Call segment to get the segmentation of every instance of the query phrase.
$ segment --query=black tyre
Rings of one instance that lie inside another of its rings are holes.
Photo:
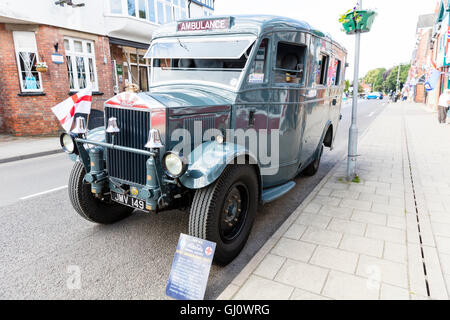
[[[82,217],[92,222],[103,224],[111,224],[122,220],[130,215],[133,211],[133,209],[119,204],[100,200],[94,197],[94,196],[91,192],[90,184],[85,183],[83,180],[86,173],[83,164],[77,161],[73,167],[70,175],[68,187],[69,197],[73,207]]]
[[[214,260],[217,264],[226,265],[236,258],[243,248],[249,236],[253,224],[257,209],[258,203],[258,178],[254,167],[247,165],[232,165],[227,167],[220,178],[212,185],[203,189],[197,190],[194,196],[191,208],[189,220],[189,233],[193,236],[215,242],[216,248]]]
[[[313,176],[318,172],[320,165],[321,159],[323,152],[324,147],[322,143],[321,148],[315,160],[310,164],[303,170],[303,174],[307,176]]]

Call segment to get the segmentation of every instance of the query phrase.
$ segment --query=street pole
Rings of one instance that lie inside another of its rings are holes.
[[[360,44],[361,34],[357,29],[355,36],[355,55],[353,89],[352,114],[352,120],[349,132],[348,154],[347,173],[347,181],[353,181],[356,177],[356,172],[357,150],[358,137],[357,116],[358,99],[359,77]],[[360,10],[362,10],[362,0],[360,0]]]
[[[396,87],[396,92],[398,93],[400,89],[400,79],[401,63],[398,68],[397,82]]]

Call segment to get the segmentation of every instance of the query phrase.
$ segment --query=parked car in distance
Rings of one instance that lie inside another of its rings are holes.
[[[378,100],[376,99],[382,100],[384,97],[382,93],[378,92],[375,92],[368,94],[366,97],[367,100],[374,100],[372,99]]]

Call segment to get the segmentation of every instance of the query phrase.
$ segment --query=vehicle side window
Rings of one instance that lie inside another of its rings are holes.
[[[283,43],[279,42],[277,50],[277,53],[275,73],[275,83],[287,83],[302,84],[304,80],[304,71],[306,51],[306,46],[297,44]]]
[[[316,82],[317,83],[321,85],[325,85],[326,83],[328,71],[329,63],[329,56],[325,54],[321,54],[320,62],[320,72],[318,72]]]
[[[335,62],[335,71],[336,71],[334,84],[337,86],[339,86],[341,81],[342,66],[342,62],[340,60],[336,59]]]
[[[267,56],[269,47],[269,39],[263,39],[258,49],[258,51],[251,67],[248,79],[248,83],[264,83],[266,80],[266,76],[267,72],[266,67]]]

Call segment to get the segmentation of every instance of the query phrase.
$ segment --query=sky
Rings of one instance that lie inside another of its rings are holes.
[[[375,9],[378,14],[373,25],[371,32],[362,34],[361,39],[360,78],[364,76],[369,70],[381,67],[388,68],[401,63],[409,63],[411,59],[416,40],[416,26],[419,15],[434,13],[438,0],[363,0],[363,9]],[[215,0],[215,15],[252,14],[270,14],[288,17],[308,22],[313,27],[331,35],[334,39],[346,48],[349,54],[348,58],[349,66],[346,73],[346,79],[353,79],[354,51],[355,51],[354,36],[347,35],[341,31],[342,27],[338,21],[339,16],[356,5],[358,0],[230,0]]]

